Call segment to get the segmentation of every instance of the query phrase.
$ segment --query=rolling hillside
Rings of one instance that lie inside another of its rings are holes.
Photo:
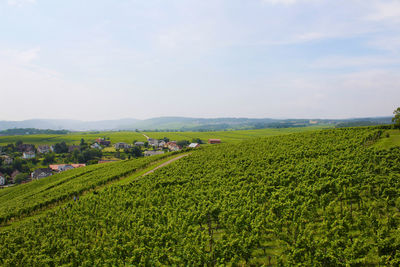
[[[277,265],[337,266],[356,265],[398,265],[400,261],[400,200],[400,147],[395,145],[382,150],[374,146],[385,138],[383,130],[375,128],[345,128],[252,139],[236,144],[224,144],[206,147],[142,179],[121,185],[109,185],[96,194],[87,194],[76,202],[71,202],[48,211],[44,216],[35,216],[15,225],[0,230],[0,264],[6,266],[25,265],[144,265],[148,266],[169,265]]]

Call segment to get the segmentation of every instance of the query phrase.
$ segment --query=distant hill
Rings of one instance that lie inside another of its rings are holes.
[[[0,132],[0,136],[20,135],[24,135],[41,134],[53,134],[58,135],[63,134],[67,134],[70,132],[67,130],[53,130],[45,129],[25,128],[15,128],[13,129],[9,129],[1,131]]]
[[[159,117],[144,120],[130,119],[92,121],[36,119],[21,121],[0,121],[0,131],[9,129],[24,128],[46,129],[55,130],[84,131],[117,130],[153,130],[168,131],[166,130],[195,131],[226,130],[251,129],[276,128],[303,127],[315,125],[320,125],[359,126],[366,125],[391,124],[391,117],[361,118],[337,120],[305,119],[289,119],[283,120],[267,118],[260,119],[248,118],[199,118],[177,117]]]
[[[112,130],[121,129],[128,125],[132,125],[140,120],[134,119],[106,120],[98,121],[90,121],[68,120],[62,120],[40,119],[31,119],[33,120],[15,121],[0,121],[0,131],[8,129],[21,128],[31,128],[42,129],[61,130],[83,131],[94,130]]]

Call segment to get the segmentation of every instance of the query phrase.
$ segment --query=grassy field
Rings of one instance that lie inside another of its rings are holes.
[[[18,140],[21,140],[25,143],[33,144],[37,145],[44,144],[53,144],[58,143],[64,141],[68,144],[79,144],[80,140],[84,138],[86,142],[92,142],[96,139],[100,137],[109,137],[112,143],[122,142],[131,143],[135,140],[141,141],[145,141],[146,139],[141,133],[133,132],[77,132],[64,135],[37,135],[15,136],[0,136],[0,145],[6,145],[4,144],[14,143]]]
[[[373,146],[378,149],[389,149],[396,146],[400,146],[400,130],[388,130],[384,132],[382,138]]]
[[[223,143],[227,143],[238,142],[252,138],[261,137],[275,136],[280,135],[300,132],[323,129],[328,127],[319,127],[314,127],[289,128],[275,129],[246,130],[224,131],[200,132],[145,132],[143,133],[152,138],[160,139],[166,137],[172,140],[188,140],[190,141],[194,138],[199,138],[202,140],[206,141],[213,138],[220,139]]]
[[[285,134],[323,129],[328,127],[315,126],[315,127],[288,128],[276,129],[245,130],[229,131],[194,132],[142,132],[151,138],[160,139],[166,137],[172,140],[187,140],[191,141],[194,138],[199,138],[205,141],[212,138],[220,139],[226,143],[238,142],[244,140],[257,137],[275,136]],[[82,138],[87,142],[93,142],[96,138],[103,137],[109,138],[112,143],[122,142],[131,143],[135,140],[140,141],[145,141],[146,139],[142,133],[134,132],[122,131],[120,132],[76,132],[64,135],[37,135],[15,136],[0,136],[0,145],[4,145],[14,143],[18,140],[21,140],[25,143],[38,145],[45,144],[54,144],[64,141],[68,144],[78,144]]]

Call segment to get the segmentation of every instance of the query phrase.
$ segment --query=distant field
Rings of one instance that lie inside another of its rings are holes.
[[[373,146],[378,149],[388,149],[396,146],[400,146],[400,130],[388,130],[384,132],[382,138]],[[388,133],[388,137],[387,135]]]
[[[287,128],[277,129],[244,130],[226,131],[198,132],[143,132],[151,138],[160,139],[166,137],[172,140],[188,140],[190,141],[194,138],[199,138],[202,140],[206,141],[214,138],[221,139],[221,141],[226,143],[237,142],[248,139],[257,137],[261,137],[274,136],[293,133],[324,129],[329,127],[314,126],[316,127]]]
[[[100,137],[109,137],[112,143],[122,142],[131,143],[135,140],[141,141],[145,141],[146,139],[141,133],[133,132],[99,132],[95,133],[91,132],[84,133],[78,132],[80,133],[74,133],[63,135],[37,135],[15,136],[0,136],[0,145],[6,145],[4,144],[14,143],[18,140],[22,140],[24,143],[28,143],[37,145],[44,144],[53,144],[58,143],[64,141],[68,144],[78,144],[83,137],[86,142],[91,142]]]
[[[291,128],[273,129],[247,130],[225,131],[197,132],[142,132],[151,138],[160,139],[166,137],[172,140],[187,140],[191,141],[194,138],[199,138],[205,141],[211,138],[221,139],[225,143],[237,142],[248,139],[258,137],[275,136],[285,134],[301,132],[329,128],[329,126],[314,126],[312,127]],[[108,137],[112,143],[122,142],[131,143],[135,140],[140,141],[145,141],[146,139],[142,133],[122,131],[124,132],[82,132],[63,135],[37,135],[15,136],[0,136],[0,145],[5,145],[10,143],[14,143],[18,140],[22,140],[23,142],[37,145],[44,144],[54,144],[64,141],[68,144],[78,144],[83,137],[86,142],[93,142],[96,138],[103,137]]]

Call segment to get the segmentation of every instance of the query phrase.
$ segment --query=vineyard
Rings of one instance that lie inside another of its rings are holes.
[[[104,131],[106,132],[77,132],[59,135],[48,135],[44,134],[32,135],[0,136],[0,146],[16,142],[16,141],[20,140],[26,143],[38,145],[45,144],[53,144],[65,141],[68,144],[79,144],[82,138],[88,142],[93,142],[100,137],[109,137],[112,143],[123,142],[131,144],[134,140],[141,141],[146,141],[146,139],[142,133],[132,131],[110,132]],[[163,139],[165,136],[171,140],[187,140],[191,141],[194,138],[199,138],[205,141],[211,138],[218,138],[223,139],[224,142],[236,142],[256,137],[260,137],[273,136],[298,132],[310,131],[323,128],[318,126],[312,127],[289,128],[277,129],[246,130],[230,131],[190,132],[143,132],[151,138]]]
[[[284,265],[329,266],[400,265],[400,146],[380,150],[373,145],[384,138],[384,131],[377,128],[344,128],[251,139],[239,143],[210,146],[193,152],[188,156],[145,177],[126,184],[111,184],[95,194],[87,194],[78,201],[72,201],[51,210],[44,216],[33,217],[20,224],[0,229],[0,264],[4,266],[69,265],[95,266],[100,265],[120,266],[127,265],[157,266],[162,265]],[[24,209],[38,205],[47,198],[51,200],[61,196],[70,195],[75,189],[68,185],[72,175],[77,175],[80,171],[59,177],[60,182],[65,180],[63,189],[52,191],[52,184],[44,185],[34,191],[20,189],[22,192],[0,191],[0,198],[3,202],[0,212],[3,219]],[[88,185],[104,181],[138,168],[144,162],[137,160],[116,164],[82,169],[82,184]],[[8,193],[16,203],[7,202]]]
[[[79,168],[67,171],[51,176],[47,178],[35,181],[25,184],[0,190],[0,201],[4,204],[0,206],[0,223],[7,221],[13,217],[17,217],[28,214],[36,210],[67,198],[78,195],[87,190],[96,188],[95,187],[128,175],[139,169],[141,169],[153,162],[169,156],[171,154],[164,154],[151,157],[102,164],[98,165],[93,165],[83,168]]]

